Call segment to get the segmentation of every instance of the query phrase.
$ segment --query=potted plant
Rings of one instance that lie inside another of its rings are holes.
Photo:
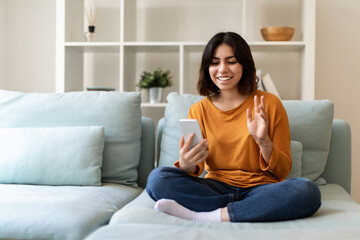
[[[170,74],[170,70],[165,71],[165,73],[159,66],[153,73],[149,72],[143,71],[143,74],[141,76],[140,81],[138,85],[139,89],[147,89],[149,97],[150,103],[158,103],[162,101],[163,90],[165,87],[169,87],[172,86],[172,77]]]

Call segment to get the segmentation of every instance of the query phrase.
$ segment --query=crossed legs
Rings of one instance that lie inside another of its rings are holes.
[[[229,220],[233,222],[253,222],[278,221],[294,219],[306,217],[311,215],[317,211],[321,204],[321,200],[320,193],[316,185],[312,181],[302,178],[295,178],[272,184],[265,184],[250,188],[241,188],[233,187],[215,180],[192,177],[179,169],[171,167],[160,167],[153,170],[149,176],[147,188],[147,192],[153,200],[157,201],[154,209],[189,220],[200,221],[225,221]]]

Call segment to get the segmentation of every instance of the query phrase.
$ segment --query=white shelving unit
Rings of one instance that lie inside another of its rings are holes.
[[[87,26],[84,14],[84,0],[57,0],[56,7],[57,30],[56,43],[56,92],[81,91],[87,86],[100,86],[113,87],[119,91],[135,91],[142,71],[152,71],[158,67],[170,70],[173,76],[174,86],[165,89],[165,95],[171,91],[196,94],[196,85],[202,52],[208,40],[216,33],[222,31],[233,31],[242,35],[251,47],[257,68],[271,75],[283,99],[300,99],[307,100],[314,99],[315,51],[315,0],[181,0],[107,0],[95,1],[100,9],[96,24],[96,30],[99,36],[99,42],[83,42],[83,36]],[[292,26],[296,28],[293,40],[285,42],[268,42],[263,40],[260,33],[261,27],[275,25]],[[162,113],[166,103],[154,104],[147,103],[147,93],[143,92],[143,107],[146,111]]]

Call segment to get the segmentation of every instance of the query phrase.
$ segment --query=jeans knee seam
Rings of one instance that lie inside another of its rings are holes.
[[[232,212],[231,205],[232,207],[232,203],[230,202],[229,204],[228,202],[227,209],[229,216],[230,221],[233,222],[235,221],[234,216]]]

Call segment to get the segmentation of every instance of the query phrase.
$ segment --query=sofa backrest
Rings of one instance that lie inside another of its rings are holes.
[[[322,176],[329,183],[335,183],[341,185],[349,194],[351,191],[351,132],[349,124],[345,120],[339,119],[334,119],[332,124],[331,137],[328,159]]]
[[[141,110],[140,106],[141,102],[141,97],[139,92],[72,92],[55,94],[49,93],[24,93],[0,90],[0,128],[44,128],[84,126],[103,126],[105,130],[105,141],[103,159],[101,171],[102,181],[123,184],[131,186],[137,186],[138,176],[138,166],[140,161],[142,129]],[[51,158],[48,163],[51,164]]]
[[[291,136],[291,140],[299,142],[303,145],[301,176],[308,178],[320,185],[326,183],[325,179],[329,181],[341,184],[344,188],[348,190],[350,186],[348,175],[341,180],[337,178],[332,169],[333,162],[337,163],[344,160],[344,158],[337,158],[333,155],[344,156],[346,163],[343,172],[349,173],[347,165],[351,160],[349,157],[349,148],[343,148],[339,149],[339,142],[331,137],[332,132],[336,131],[336,136],[340,136],[347,139],[346,143],[349,143],[349,131],[338,131],[339,125],[338,120],[333,124],[333,104],[327,100],[300,101],[294,100],[282,101],[288,114]],[[168,95],[168,104],[166,108],[164,118],[159,121],[158,129],[157,150],[158,155],[157,160],[159,166],[166,166],[171,165],[179,158],[179,139],[181,135],[180,127],[177,121],[181,118],[186,118],[189,109],[192,104],[202,99],[204,97],[188,94],[180,95],[176,93],[172,93]],[[331,159],[331,165],[327,166],[327,159]],[[330,144],[331,139],[331,148],[336,149],[336,154],[333,149],[329,152]],[[326,174],[322,175],[325,170],[326,165]]]
[[[302,176],[317,182],[319,185],[325,183],[324,179],[320,177],[324,170],[327,161],[329,150],[331,135],[331,128],[333,120],[334,110],[333,103],[328,100],[315,100],[311,101],[291,100],[282,101],[288,116],[290,128],[291,140],[300,141],[303,145],[302,165],[301,174]]]
[[[148,176],[155,166],[155,125],[151,118],[146,117],[142,117],[141,124],[142,133],[141,134],[141,153],[139,165],[138,170],[138,178],[137,182],[140,187],[144,188],[146,187],[147,179]]]

